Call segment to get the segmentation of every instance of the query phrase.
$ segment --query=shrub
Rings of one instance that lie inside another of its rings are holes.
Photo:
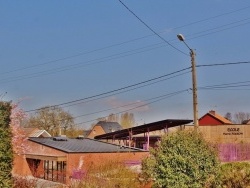
[[[157,148],[150,150],[150,156],[143,160],[142,167],[142,174],[145,179],[151,178],[153,181],[153,187],[162,188],[168,187],[175,188],[196,188],[210,186],[210,184],[214,183],[219,167],[219,162],[217,156],[217,151],[212,145],[205,141],[201,134],[194,131],[177,131],[177,132],[169,134],[163,137],[160,143]]]
[[[0,187],[8,188],[13,186],[13,183],[11,174],[13,159],[13,153],[12,146],[11,142],[12,136],[10,125],[10,121],[11,121],[10,117],[11,113],[11,104],[8,102],[1,102],[0,100],[0,141],[1,139],[0,146]]]
[[[35,188],[36,186],[37,180],[33,178],[23,177],[15,177],[13,178],[14,180],[14,184],[13,188]]]
[[[72,183],[71,188],[83,188],[81,187],[88,188],[129,188],[133,187],[134,188],[139,187],[139,185],[138,174],[133,171],[127,167],[122,163],[118,161],[113,161],[109,160],[111,161],[106,161],[102,164],[98,165],[93,165],[87,169],[84,175],[82,180],[75,183]]]
[[[236,188],[234,187],[241,188],[245,188],[249,186],[250,186],[250,163],[244,162],[232,162],[230,163],[226,163],[221,165],[221,169],[220,180],[221,187],[230,188]]]

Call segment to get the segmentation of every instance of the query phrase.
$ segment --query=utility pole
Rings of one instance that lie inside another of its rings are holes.
[[[198,111],[198,105],[197,92],[196,69],[196,63],[195,59],[196,55],[194,50],[189,47],[185,41],[185,39],[183,35],[182,34],[178,34],[177,36],[179,40],[183,42],[188,48],[190,51],[191,62],[192,72],[192,85],[193,101],[193,108],[194,124],[194,128],[197,132],[199,126]]]
[[[192,80],[193,88],[192,86],[193,94],[193,106],[194,122],[194,126],[195,130],[197,130],[199,126],[198,113],[198,106],[197,91],[197,87],[196,70],[196,64],[195,57],[196,55],[193,49],[190,49],[191,62],[192,68]]]

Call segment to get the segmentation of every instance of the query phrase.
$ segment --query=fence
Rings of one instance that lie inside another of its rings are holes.
[[[217,145],[219,152],[219,157],[220,161],[225,162],[242,161],[250,160],[250,145],[249,143],[245,143],[237,144],[228,143],[226,144],[219,144]]]

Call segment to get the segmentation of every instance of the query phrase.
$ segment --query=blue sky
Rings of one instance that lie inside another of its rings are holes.
[[[183,70],[190,67],[189,49],[177,39],[176,35],[181,33],[185,36],[187,44],[196,51],[198,94],[199,112],[200,116],[212,109],[223,115],[229,112],[249,112],[250,99],[249,83],[250,79],[249,72],[250,64],[241,62],[250,62],[250,56],[250,5],[249,1],[221,0],[199,1],[195,0],[185,1],[167,1],[163,0],[153,1],[125,0],[121,1],[136,15],[134,15],[117,0],[101,1],[94,0],[58,1],[11,1],[0,1],[0,39],[1,43],[0,48],[0,96],[2,100],[22,101],[20,105],[26,112],[49,105],[56,105],[78,100],[77,104],[73,103],[61,106],[75,117],[75,122],[86,129],[93,123],[96,118],[105,116],[111,113],[119,113],[129,110],[135,114],[137,125],[170,118],[192,119],[192,86],[190,69]],[[204,89],[206,86],[223,85],[221,89]],[[144,82],[162,76],[162,79],[156,79],[152,82]],[[228,83],[236,83],[234,87],[229,87]],[[139,84],[134,87],[124,88],[135,84]],[[231,66],[227,63],[236,63]],[[159,35],[155,35],[152,30]],[[219,66],[215,64],[225,64]],[[116,90],[120,92],[110,92]]]

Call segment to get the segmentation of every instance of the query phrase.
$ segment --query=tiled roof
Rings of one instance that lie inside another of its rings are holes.
[[[47,146],[64,152],[71,153],[102,153],[123,152],[139,152],[146,151],[141,149],[135,148],[131,148],[122,146],[99,141],[87,138],[77,139],[73,139],[67,138],[67,141],[56,141],[56,139],[50,138],[29,138],[29,140],[45,146]]]
[[[117,122],[112,122],[100,121],[95,125],[100,125],[103,129],[105,132],[106,133],[117,131],[121,130],[123,129],[121,125]]]
[[[225,124],[232,124],[232,122],[222,116],[217,113],[216,114],[213,110],[212,114],[211,112],[208,113],[217,119]]]

